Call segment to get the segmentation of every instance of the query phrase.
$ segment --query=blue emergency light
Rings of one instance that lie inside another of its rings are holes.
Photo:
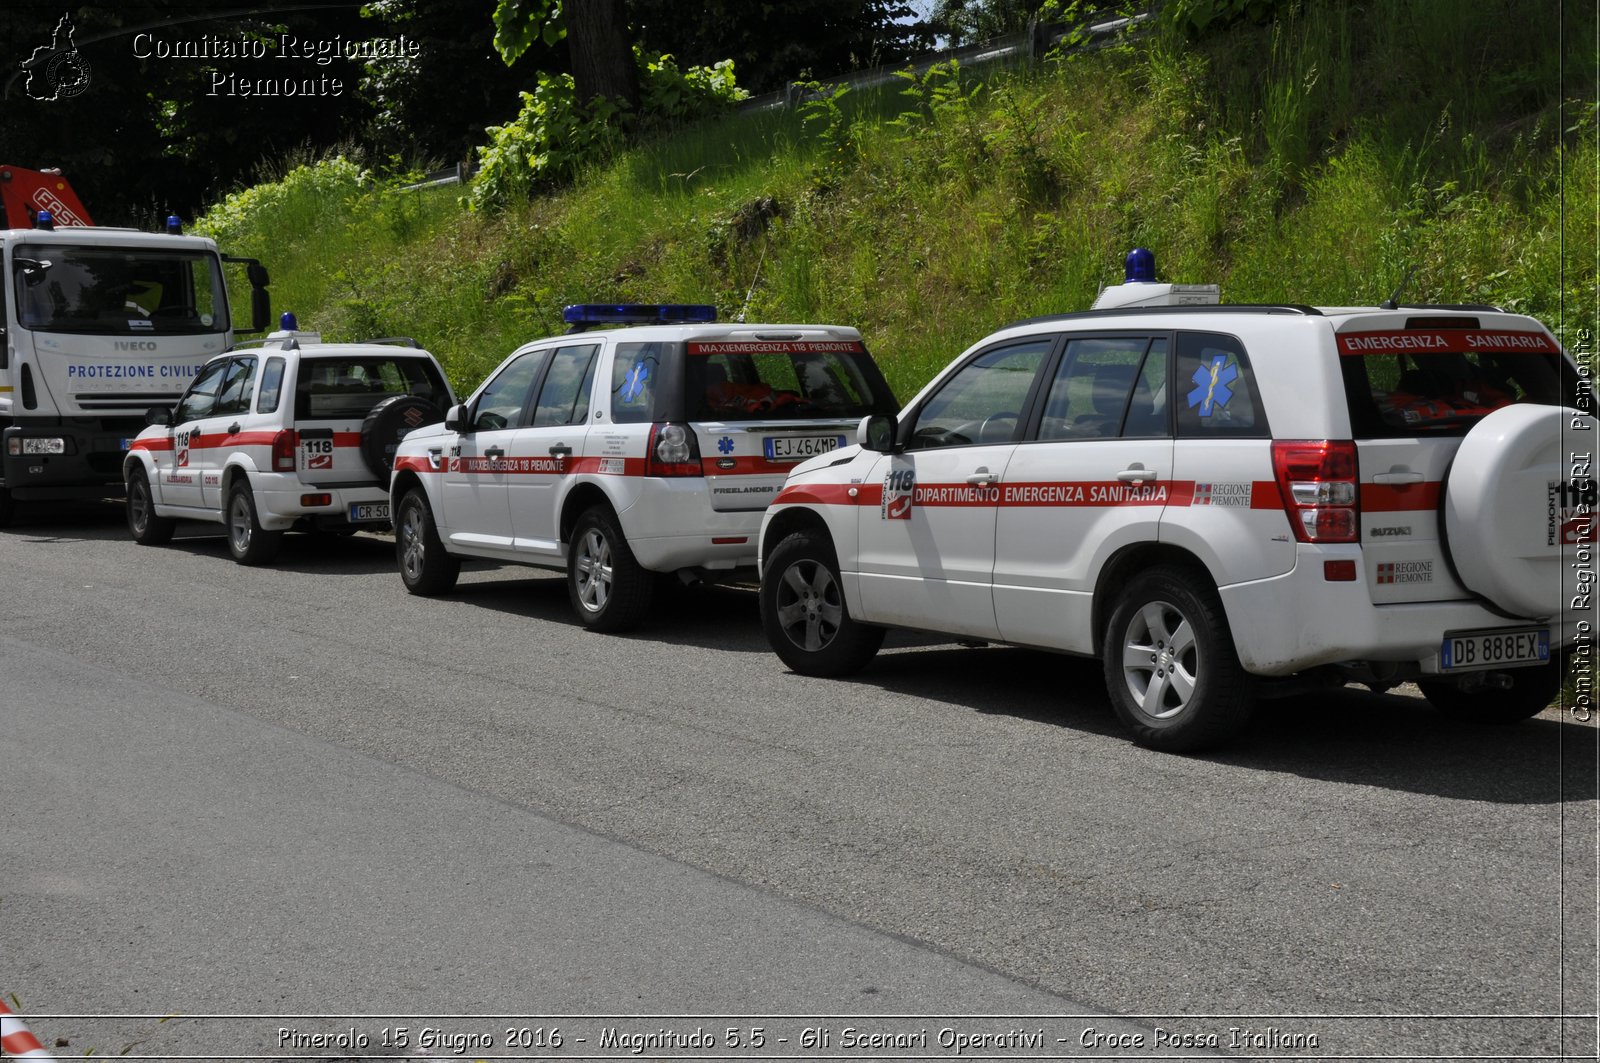
[[[280,329],[291,332],[298,331],[298,326],[297,319],[294,313],[290,311],[285,311],[281,314],[280,321]]]
[[[35,228],[41,230],[54,230],[55,226],[53,216],[50,211],[42,210],[36,214],[35,221]]]
[[[180,217],[175,214],[171,214],[166,219],[165,225],[167,234],[178,235],[182,233],[182,225]]]
[[[1134,248],[1125,258],[1125,283],[1153,283],[1156,279],[1155,262],[1153,252],[1145,248]]]
[[[563,308],[563,319],[567,324],[581,328],[603,324],[675,324],[708,323],[716,321],[716,307],[709,305],[695,304],[574,304]]]

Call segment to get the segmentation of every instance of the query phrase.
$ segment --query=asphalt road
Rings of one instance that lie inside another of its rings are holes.
[[[17,993],[27,1014],[400,1013],[989,1014],[1082,1016],[1050,1028],[1111,1030],[1184,1031],[1249,1056],[1593,1056],[1596,1006],[1596,730],[1553,712],[1508,730],[1451,725],[1414,697],[1350,689],[1266,705],[1246,738],[1218,756],[1177,757],[1138,750],[1114,725],[1095,663],[1006,648],[964,648],[901,635],[854,681],[817,681],[789,674],[766,648],[750,589],[696,588],[671,596],[650,626],[628,638],[589,634],[570,617],[562,580],[522,569],[469,569],[453,596],[424,601],[403,592],[387,539],[290,537],[273,569],[234,566],[220,537],[197,531],[162,549],[132,545],[114,508],[84,506],[63,517],[24,512],[0,541],[7,616],[0,652],[0,993]],[[1061,1056],[1121,1050],[1054,1044]]]

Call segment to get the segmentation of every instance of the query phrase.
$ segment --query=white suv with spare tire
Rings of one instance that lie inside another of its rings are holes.
[[[1217,743],[1244,723],[1256,698],[1320,681],[1365,683],[1378,690],[1413,680],[1436,706],[1479,720],[1514,720],[1538,713],[1560,689],[1566,652],[1594,617],[1590,586],[1571,583],[1579,553],[1594,547],[1594,397],[1587,380],[1540,321],[1488,307],[1392,306],[1353,308],[1215,305],[1215,288],[1153,284],[1153,264],[1134,253],[1128,283],[1106,291],[1094,311],[1017,322],[964,352],[894,418],[864,420],[856,446],[798,465],[766,515],[761,536],[762,618],[772,648],[797,672],[835,676],[865,666],[893,626],[1101,657],[1114,710],[1141,743],[1181,751]]]
[[[442,419],[454,396],[436,359],[409,339],[385,339],[356,344],[323,344],[317,334],[290,330],[274,333],[259,345],[237,348],[205,363],[174,408],[153,407],[149,426],[133,440],[124,464],[129,532],[139,544],[154,545],[170,541],[179,518],[223,523],[231,555],[242,564],[266,564],[276,555],[284,532],[291,529],[349,532],[363,528],[386,529],[390,522],[388,487],[395,449],[404,434]]]

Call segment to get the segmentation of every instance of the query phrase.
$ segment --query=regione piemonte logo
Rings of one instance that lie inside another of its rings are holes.
[[[90,68],[78,50],[74,39],[75,29],[69,13],[64,13],[56,25],[49,45],[35,48],[32,56],[21,64],[27,75],[24,90],[29,97],[42,101],[53,101],[74,97],[85,91],[90,83]]]

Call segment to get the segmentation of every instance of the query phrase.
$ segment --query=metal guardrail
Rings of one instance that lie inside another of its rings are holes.
[[[1132,15],[1082,26],[1034,21],[1027,30],[955,48],[924,54],[906,62],[836,76],[817,82],[825,92],[842,86],[853,92],[893,84],[899,73],[908,69],[920,74],[939,64],[956,60],[962,67],[1009,61],[1030,63],[1066,42],[1074,33],[1082,32],[1088,40],[1081,47],[1103,47],[1117,37],[1146,23],[1153,16],[1149,10]],[[737,110],[744,113],[796,107],[820,93],[804,86],[809,83],[791,82],[785,88],[741,101]],[[465,182],[474,170],[470,162],[464,162],[430,173],[420,182],[402,187],[406,191]]]

